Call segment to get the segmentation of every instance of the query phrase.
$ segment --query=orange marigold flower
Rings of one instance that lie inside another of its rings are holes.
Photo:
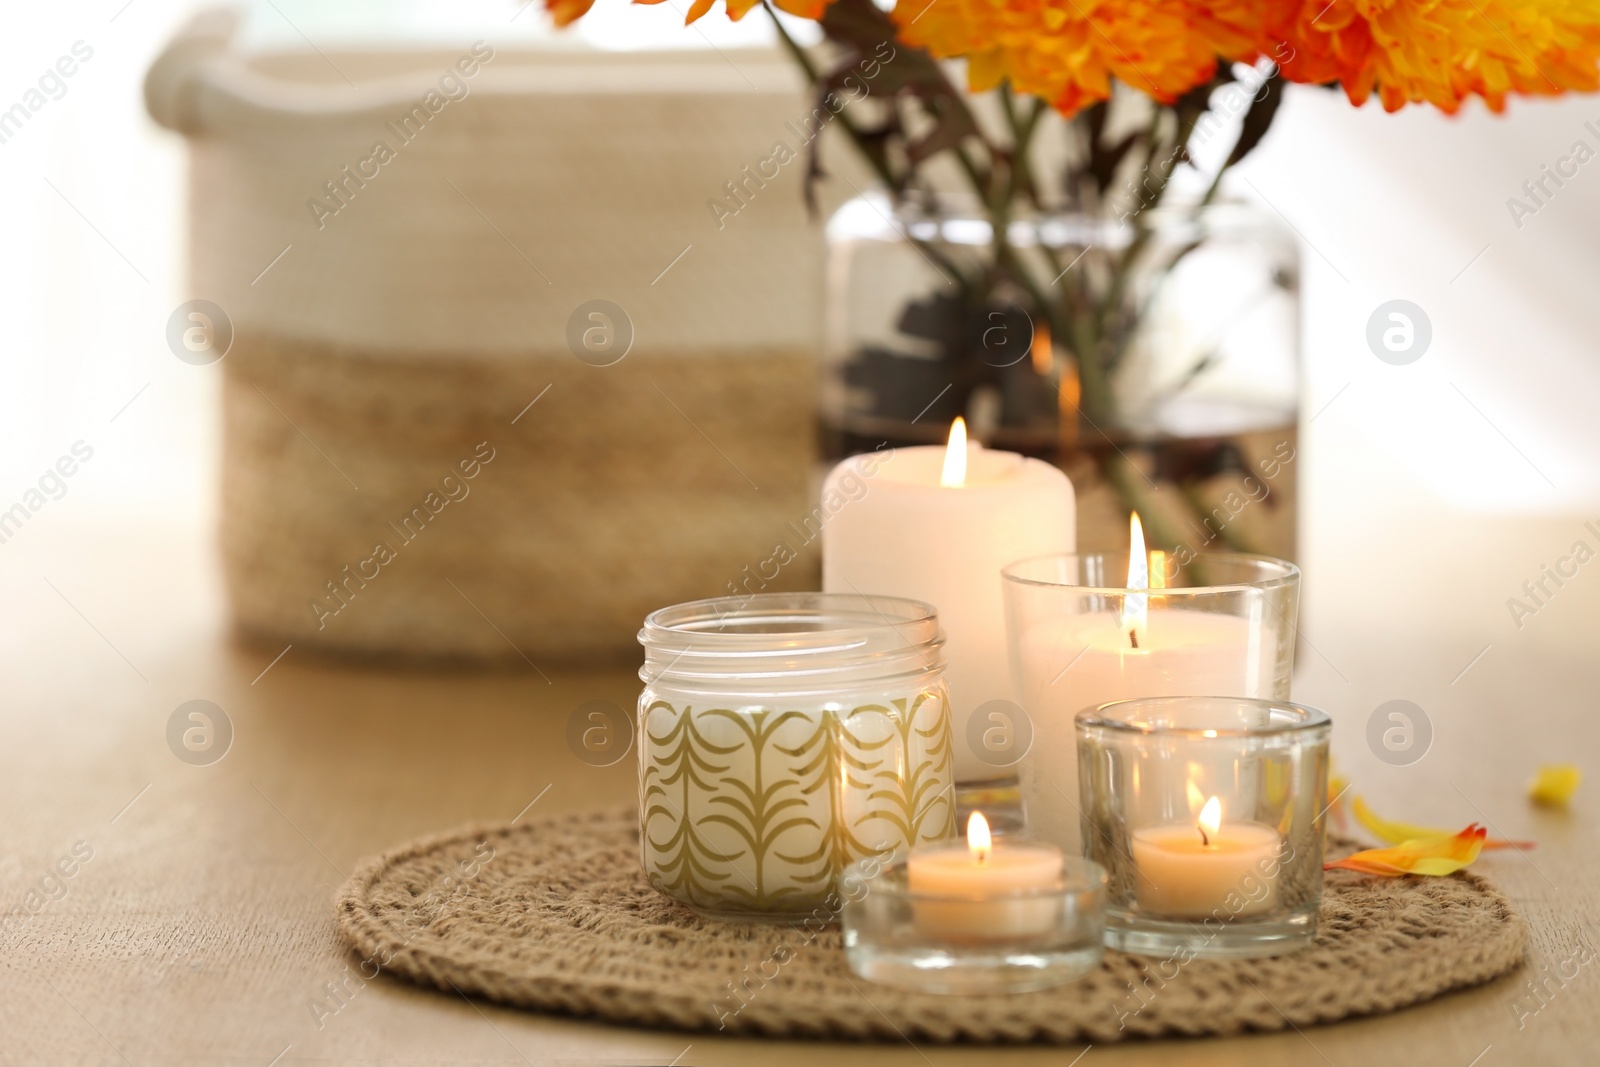
[[[893,15],[903,40],[943,58],[966,57],[971,90],[984,91],[1007,79],[1017,91],[1039,96],[1069,116],[1085,106],[1109,98],[1114,78],[1166,104],[1213,76],[1219,55],[1229,59],[1254,59],[1259,38],[1260,6],[1251,0],[1155,0],[898,0]]]
[[[1362,105],[1376,89],[1383,106],[1392,112],[1411,102],[1426,102],[1452,114],[1468,96],[1480,95],[1494,112],[1503,110],[1508,93],[1545,95],[1600,89],[1600,5],[1591,0],[1331,0],[1268,0],[1265,34],[1286,78],[1302,83],[1340,83],[1353,104]]]
[[[593,5],[594,0],[545,0],[545,6],[557,26],[566,26],[585,15]],[[789,14],[808,19],[820,19],[830,0],[774,0],[775,6]],[[730,20],[737,21],[758,5],[762,0],[726,0],[725,7]],[[711,10],[715,0],[695,0],[686,16],[686,24],[694,22]],[[662,0],[634,0],[635,3],[651,5],[662,2]]]
[[[1067,116],[1111,95],[1113,81],[1120,81],[1166,105],[1213,76],[1219,60],[1248,62],[1267,55],[1292,82],[1341,84],[1352,102],[1360,106],[1376,91],[1386,110],[1421,101],[1453,113],[1468,96],[1479,95],[1497,112],[1511,93],[1547,95],[1600,89],[1600,4],[1593,0],[897,0],[893,15],[902,40],[942,58],[966,58],[970,88],[981,92],[1008,80],[1016,91],[1042,97]],[[594,0],[544,0],[556,24],[565,26],[586,14]],[[832,0],[773,0],[783,12],[819,20]],[[723,0],[729,18],[739,20],[761,0]],[[707,14],[717,0],[693,0],[685,21],[693,22]]]
[[[820,19],[830,0],[773,0],[774,6],[789,14],[813,20]],[[759,5],[762,0],[725,0],[725,10],[730,20],[739,21],[751,10]],[[685,24],[693,23],[709,12],[714,5],[715,0],[694,0],[686,16]],[[637,3],[654,5],[664,0],[633,0]],[[546,0],[550,3],[569,2],[569,0]]]
[[[563,27],[575,22],[589,11],[595,0],[546,0],[545,5],[547,10],[556,26]]]

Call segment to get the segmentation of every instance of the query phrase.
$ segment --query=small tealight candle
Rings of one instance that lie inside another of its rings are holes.
[[[1140,909],[1155,918],[1199,919],[1215,915],[1238,917],[1268,912],[1276,909],[1276,873],[1281,837],[1275,829],[1256,823],[1223,823],[1219,797],[1214,796],[1205,802],[1195,824],[1171,824],[1133,830],[1131,836],[1132,856],[1137,873],[1136,898]]]
[[[925,934],[945,939],[969,942],[1009,940],[1036,936],[1054,928],[1061,904],[1055,891],[1061,887],[1063,853],[1053,845],[994,843],[986,819],[977,811],[969,818],[966,843],[924,846],[913,850],[907,858],[907,888],[912,895],[914,925]]]

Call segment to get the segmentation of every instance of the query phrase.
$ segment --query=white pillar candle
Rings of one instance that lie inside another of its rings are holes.
[[[1226,920],[1271,911],[1276,907],[1276,874],[1281,837],[1275,829],[1257,823],[1223,823],[1218,798],[1212,796],[1194,824],[1172,824],[1136,829],[1131,835],[1132,858],[1136,869],[1136,897],[1139,908],[1153,918],[1202,919],[1214,916]]]
[[[823,492],[851,501],[830,518],[823,531],[823,590],[829,592],[895,595],[924,601],[936,607],[947,639],[945,672],[955,731],[957,781],[990,780],[1010,772],[979,760],[967,742],[967,725],[974,709],[992,699],[1016,699],[1008,664],[1000,571],[1007,564],[1033,556],[1073,551],[1075,544],[1075,499],[1071,482],[1052,465],[1013,453],[956,444],[953,426],[951,447],[914,447],[853,457],[838,464],[829,475]]]
[[[1164,695],[1272,697],[1277,631],[1261,619],[1166,606],[1158,590],[1126,595],[1121,610],[1065,616],[1039,623],[1019,635],[1014,644],[1020,700],[1033,725],[1033,745],[1019,772],[1031,835],[1059,844],[1071,853],[1081,852],[1079,777],[1074,718],[1080,710],[1111,701]],[[1132,520],[1129,590],[1149,589],[1142,532],[1136,514]]]
[[[1252,627],[1245,618],[1188,610],[1152,610],[1135,649],[1116,614],[1080,615],[1044,624],[1024,635],[1018,646],[1024,703],[1035,731],[1032,748],[1020,771],[1031,834],[1075,852],[1081,847],[1079,780],[1074,717],[1080,710],[1107,702],[1138,697],[1209,695],[1270,696],[1270,677],[1259,677],[1265,656],[1252,650],[1253,634],[1270,648],[1275,644],[1275,632]]]
[[[1037,935],[1053,928],[1062,904],[1056,893],[1039,893],[1061,887],[1063,854],[1060,849],[1050,845],[993,843],[986,820],[976,811],[969,819],[967,841],[952,844],[921,846],[907,856],[907,888],[913,896],[912,907],[914,925],[925,934],[945,940],[969,942],[1005,941]],[[951,899],[915,899],[919,896],[942,897]]]

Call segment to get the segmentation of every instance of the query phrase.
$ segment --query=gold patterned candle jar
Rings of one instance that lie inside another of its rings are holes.
[[[646,654],[638,715],[642,865],[650,882],[665,894],[709,915],[740,917],[837,913],[841,903],[839,882],[850,865],[867,857],[886,857],[954,833],[952,728],[943,679],[943,637],[935,610],[927,604],[902,598],[787,592],[705,600],[662,609],[648,616],[639,637]]]

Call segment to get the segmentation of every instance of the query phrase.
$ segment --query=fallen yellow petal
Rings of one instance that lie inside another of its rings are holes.
[[[1560,807],[1566,805],[1576,793],[1581,781],[1581,772],[1577,766],[1569,764],[1541,766],[1529,787],[1529,796],[1534,803],[1544,806]]]
[[[1487,831],[1475,823],[1457,834],[1405,842],[1390,848],[1364,850],[1338,861],[1325,864],[1324,870],[1344,869],[1385,877],[1395,877],[1408,874],[1428,876],[1441,876],[1453,873],[1471,864],[1481,852]]]
[[[1363,827],[1380,840],[1390,844],[1400,844],[1408,841],[1452,837],[1452,831],[1421,826],[1383,819],[1370,809],[1360,796],[1352,797],[1351,806],[1352,812]],[[1483,844],[1485,850],[1512,848],[1527,850],[1535,847],[1535,843],[1526,841],[1510,841],[1486,837]]]

